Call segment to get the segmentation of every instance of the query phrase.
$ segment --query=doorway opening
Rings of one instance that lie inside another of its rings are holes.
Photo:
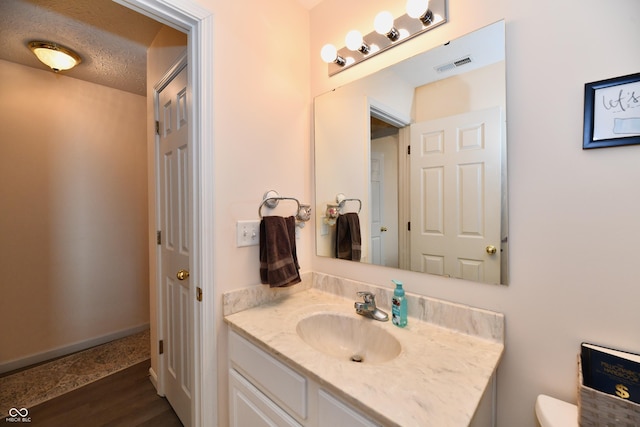
[[[370,217],[371,242],[370,243],[371,264],[399,268],[398,249],[398,242],[400,231],[400,225],[398,213],[399,193],[399,159],[400,151],[399,128],[385,120],[372,113],[370,119],[370,198],[371,202]]]
[[[408,228],[410,218],[409,187],[409,119],[395,113],[390,113],[391,109],[370,99],[369,112],[370,119],[369,148],[369,170],[370,222],[369,226],[370,232],[371,263],[396,268],[403,268],[410,263]]]
[[[64,354],[50,354],[59,351],[78,351],[77,345],[97,345],[91,337],[139,322],[148,322],[148,314],[138,307],[146,308],[146,275],[138,272],[147,270],[146,188],[144,168],[134,166],[132,158],[146,163],[145,128],[140,126],[129,132],[129,123],[145,121],[145,104],[141,97],[132,100],[120,93],[110,109],[89,108],[80,100],[91,99],[96,107],[101,102],[100,93],[84,84],[67,84],[69,80],[56,76],[57,90],[70,88],[63,97],[51,90],[45,93],[42,88],[52,88],[53,84],[29,85],[42,91],[35,96],[43,109],[53,110],[65,104],[75,107],[63,111],[78,120],[70,125],[57,117],[50,127],[39,121],[39,126],[23,125],[21,121],[11,129],[19,140],[21,131],[29,127],[37,131],[35,137],[27,139],[34,144],[23,144],[16,156],[38,167],[28,168],[13,161],[23,172],[14,176],[23,179],[21,185],[11,188],[11,192],[18,195],[12,205],[30,209],[35,220],[23,227],[11,227],[15,232],[6,236],[9,241],[36,242],[35,250],[11,250],[24,264],[31,262],[31,269],[22,269],[24,282],[42,284],[41,276],[56,276],[56,285],[31,293],[16,285],[6,299],[15,305],[30,304],[32,308],[45,307],[40,318],[25,315],[21,323],[35,331],[29,338],[10,339],[5,342],[40,343],[40,348],[26,345],[2,356],[11,368],[19,363],[37,363],[33,358],[42,356],[48,359]],[[192,67],[189,78],[194,108],[190,120],[194,164],[192,170],[194,201],[193,218],[196,255],[190,270],[203,292],[202,302],[195,303],[195,297],[188,300],[197,307],[191,319],[197,337],[192,352],[195,361],[206,359],[211,366],[206,379],[207,401],[215,402],[215,333],[208,334],[200,341],[201,329],[213,330],[214,306],[212,251],[212,237],[200,234],[197,230],[212,230],[212,190],[204,191],[200,183],[213,184],[212,137],[213,122],[199,117],[212,117],[213,95],[213,21],[211,12],[195,4],[195,0],[121,0],[119,4],[187,34],[189,60]],[[68,148],[78,148],[83,155],[89,152],[92,135],[106,141],[103,148],[114,160],[108,168],[104,157],[92,155],[90,163]],[[126,178],[115,177],[124,163],[138,183],[139,194],[117,200],[115,188],[131,186]],[[133,263],[140,268],[125,270],[114,255],[132,259],[124,241],[135,234],[137,244]],[[123,298],[111,284],[123,283],[126,276],[136,283],[144,282],[142,287],[135,286],[136,294]],[[112,326],[106,319],[123,312],[127,303],[136,308],[136,315]],[[20,69],[8,60],[2,69],[28,79],[43,71]],[[109,140],[106,129],[119,127],[136,141],[143,141],[140,147],[123,138]],[[28,181],[38,188],[52,189],[51,196],[22,191]],[[78,175],[73,176],[74,167],[85,175],[97,176],[101,185],[97,188]],[[34,143],[51,141],[50,135],[56,135],[55,141],[69,142],[69,146],[50,144],[42,149]],[[15,107],[22,106],[27,93],[16,93],[10,98]],[[79,128],[87,132],[80,141],[67,137]],[[138,202],[135,218],[129,222],[117,218],[131,219],[130,201]],[[120,216],[115,219],[102,215],[116,205]],[[96,117],[96,123],[77,119],[86,112]],[[37,325],[46,325],[61,336],[59,342],[44,328]],[[35,278],[33,262],[43,260],[41,270]],[[97,289],[109,293],[111,304],[106,304]],[[18,108],[12,108],[13,113],[29,119],[33,115],[24,113]],[[81,314],[92,321],[92,326],[71,315]],[[117,108],[117,120],[109,121],[104,118]],[[213,405],[207,403],[202,412],[215,412]],[[68,333],[71,325],[78,328],[79,334]],[[107,283],[97,284],[97,277],[108,278]],[[200,307],[205,307],[205,322],[201,319]],[[200,416],[200,407],[194,404],[193,412]],[[89,262],[98,265],[99,269],[88,269]],[[100,21],[101,15],[97,6],[94,15]],[[140,157],[131,156],[134,145]],[[59,223],[64,223],[65,229],[52,228]],[[104,249],[99,254],[91,251],[97,247]],[[74,298],[68,298],[60,291],[67,291]],[[72,345],[63,348],[58,346],[71,341]],[[49,319],[66,321],[53,324]],[[207,263],[200,262],[202,253]],[[25,216],[13,215],[22,221]],[[157,353],[157,341],[152,348]],[[53,351],[38,352],[41,348]],[[203,395],[196,390],[196,398]],[[8,2],[9,7],[19,2]]]
[[[192,286],[187,302],[193,308],[190,320],[193,330],[193,342],[191,354],[193,365],[191,411],[191,425],[196,426],[204,425],[204,420],[217,420],[217,360],[215,341],[215,317],[218,311],[215,306],[213,274],[214,270],[213,254],[214,202],[212,186],[214,182],[213,141],[213,120],[203,120],[213,116],[213,16],[211,12],[192,2],[173,0],[114,0],[123,5],[186,33],[188,38],[187,59],[189,64],[187,92],[190,96],[192,109],[189,118],[189,156],[192,160],[189,174],[191,181],[191,220],[192,228],[190,235],[193,248],[189,262],[190,277],[201,289],[196,296],[196,287]],[[204,359],[210,368],[206,376],[202,375]]]

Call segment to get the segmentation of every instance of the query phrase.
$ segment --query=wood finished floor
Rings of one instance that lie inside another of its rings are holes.
[[[148,377],[149,361],[147,360],[104,378],[29,409],[30,425],[48,427],[87,427],[117,426],[130,427],[137,426],[160,427],[182,427],[181,422],[165,398],[158,396],[154,387]]]

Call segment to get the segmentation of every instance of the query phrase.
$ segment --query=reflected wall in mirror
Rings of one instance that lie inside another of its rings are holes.
[[[317,237],[317,255],[351,260],[481,282],[508,284],[508,218],[507,203],[505,45],[504,22],[500,21],[315,98],[314,105]]]

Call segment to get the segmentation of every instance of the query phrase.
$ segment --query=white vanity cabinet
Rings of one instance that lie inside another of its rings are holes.
[[[236,333],[229,330],[229,397],[230,423],[231,427],[264,426],[345,427],[371,427],[379,425],[313,381],[288,366]]]
[[[255,425],[321,427],[359,426],[446,427],[495,427],[496,373],[504,347],[504,316],[499,313],[407,294],[416,315],[406,328],[397,328],[390,322],[376,322],[355,314],[352,300],[324,289],[324,282],[313,283],[319,288],[311,287],[286,294],[286,298],[261,285],[256,289],[244,289],[225,295],[224,314],[229,333],[230,418],[235,426]],[[374,351],[370,355],[386,355],[387,341],[378,337],[394,338],[402,352],[378,364],[370,358],[362,364],[350,362],[348,356],[361,353],[356,347],[364,345],[366,351]],[[343,281],[332,283],[330,289],[353,295],[370,285]],[[348,332],[363,335],[364,343],[355,338],[341,339]],[[324,319],[309,330],[307,319]],[[335,351],[348,348],[347,352],[336,358]],[[330,318],[341,318],[339,323],[329,323]],[[373,333],[365,338],[363,327]],[[392,294],[386,290],[389,301]]]

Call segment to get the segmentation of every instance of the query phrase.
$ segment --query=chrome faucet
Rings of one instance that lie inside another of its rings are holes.
[[[353,304],[356,311],[356,313],[379,321],[388,321],[388,314],[381,310],[376,307],[375,300],[375,296],[373,293],[365,291],[361,291],[357,292],[358,296],[363,298],[363,302],[357,301]]]

